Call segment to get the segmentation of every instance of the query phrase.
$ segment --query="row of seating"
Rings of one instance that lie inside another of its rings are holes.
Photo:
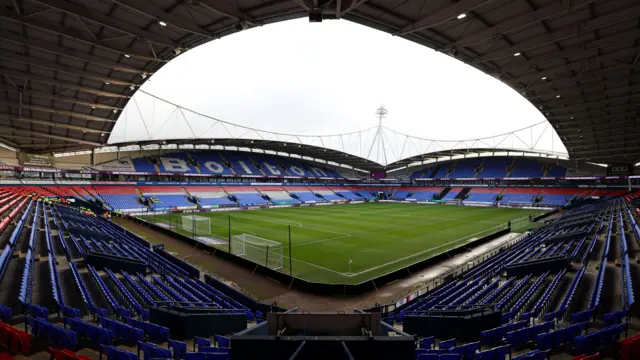
[[[91,358],[87,356],[78,354],[68,349],[56,349],[50,346],[47,351],[51,354],[51,358],[55,360],[91,360]]]
[[[630,270],[629,255],[626,236],[625,233],[625,224],[622,211],[619,211],[618,216],[618,233],[620,241],[621,261],[621,270],[622,275],[621,280],[621,287],[622,291],[621,302],[622,309],[629,309],[635,302],[631,275]],[[622,199],[618,199],[620,205],[627,207],[622,201]]]
[[[9,243],[5,247],[5,248],[0,255],[0,280],[2,280],[11,258],[16,245],[17,240],[25,224],[28,215],[32,206],[33,202],[30,202],[27,208],[24,212],[22,216],[15,226],[13,231],[9,239]],[[21,204],[15,207],[14,210],[4,219],[9,219],[9,222],[18,212],[23,206],[27,199],[24,199]]]
[[[581,281],[586,270],[586,266],[582,266],[578,271],[575,276],[570,285],[560,305],[556,311],[548,313],[543,316],[544,321],[554,321],[561,320],[565,315],[566,310],[570,307],[571,302],[573,301],[573,297]]]
[[[49,323],[46,319],[41,318],[37,318],[26,316],[26,322],[32,334],[40,339],[59,346],[73,350],[76,349],[77,343],[77,335],[75,331],[67,329],[64,327]]]
[[[584,335],[580,335],[574,338],[573,343],[574,349],[580,354],[593,354],[600,348],[616,344],[619,340],[621,335],[627,331],[628,323],[622,323],[608,326],[604,328],[589,333]]]
[[[144,332],[143,330],[121,322],[116,320],[110,319],[106,317],[98,316],[98,323],[104,328],[111,330],[116,338],[119,338],[123,343],[128,344],[135,344],[140,341],[144,341]]]
[[[114,335],[113,330],[107,329],[84,321],[78,318],[64,317],[64,324],[77,334],[77,337],[85,340],[95,346],[106,345],[113,345]],[[75,349],[75,347],[70,349]]]
[[[31,339],[28,333],[17,329],[3,322],[0,322],[0,345],[7,349],[13,353],[20,353],[24,355],[30,354]]]
[[[536,340],[537,348],[543,350],[549,350],[555,347],[561,346],[567,343],[571,343],[574,339],[587,331],[588,326],[588,322],[582,322],[567,327],[544,333],[541,333],[536,336]]]

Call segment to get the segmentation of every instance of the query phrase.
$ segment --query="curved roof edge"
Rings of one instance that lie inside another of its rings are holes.
[[[475,155],[472,157],[510,156],[537,157],[541,157],[555,159],[569,160],[568,154],[560,152],[533,150],[526,150],[506,148],[468,148],[464,149],[455,149],[438,151],[410,157],[400,160],[388,165],[387,169],[391,168],[390,172],[402,168],[424,165],[430,163],[454,159],[471,157],[470,155]]]

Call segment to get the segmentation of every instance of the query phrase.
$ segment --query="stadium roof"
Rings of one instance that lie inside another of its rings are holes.
[[[434,0],[408,0],[400,2],[387,0],[189,0],[185,1],[163,0],[0,0],[0,142],[26,151],[53,152],[92,148],[105,145],[116,119],[135,90],[164,64],[181,53],[209,41],[249,28],[300,17],[342,18],[385,31],[448,54],[502,80],[531,101],[555,127],[572,158],[605,163],[631,163],[640,160],[639,124],[640,102],[640,51],[637,46],[640,35],[640,4],[635,0]]]

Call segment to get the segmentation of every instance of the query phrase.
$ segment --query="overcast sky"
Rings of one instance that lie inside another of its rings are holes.
[[[365,129],[377,125],[375,110],[383,104],[389,112],[384,124],[394,130],[429,139],[459,140],[497,135],[546,120],[527,100],[499,81],[448,56],[400,38],[344,20],[310,24],[307,19],[298,19],[247,30],[190,50],[167,64],[144,84],[143,90],[183,106],[226,121],[270,131],[311,135],[343,133]],[[185,122],[170,114],[172,108],[141,99],[137,102],[149,130],[145,131],[137,111],[131,111],[133,100],[121,116],[109,141],[115,142],[163,137],[191,137],[185,131]],[[192,127],[198,136],[209,126],[207,120],[192,120]],[[551,150],[551,136],[544,136],[540,144]],[[564,151],[556,136],[553,149]]]

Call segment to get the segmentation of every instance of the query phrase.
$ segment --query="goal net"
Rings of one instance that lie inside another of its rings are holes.
[[[202,216],[192,215],[186,215],[182,217],[182,230],[183,230],[192,234],[194,233],[197,235],[210,234],[211,232],[210,218]]]
[[[247,234],[242,234],[240,235],[235,235],[231,237],[231,250],[232,254],[243,257],[253,262],[267,267],[273,269],[279,269],[283,267],[283,253],[282,244],[279,242],[265,239],[255,236]]]

